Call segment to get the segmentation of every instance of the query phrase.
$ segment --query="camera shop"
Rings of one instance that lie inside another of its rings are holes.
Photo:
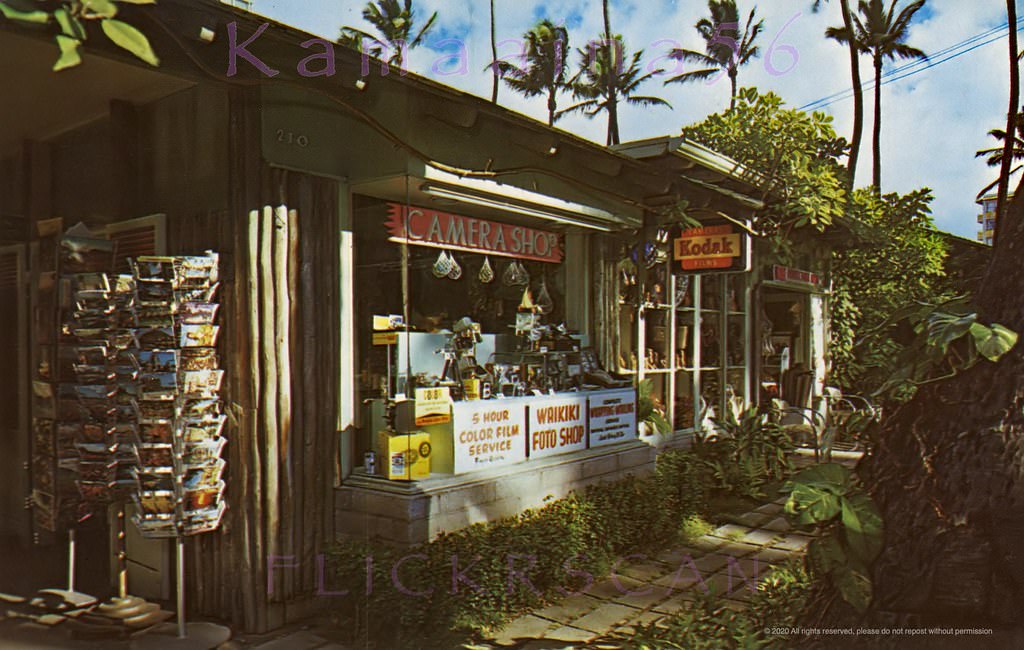
[[[421,188],[435,207],[355,197],[356,295],[361,353],[360,396],[366,410],[362,440],[363,476],[400,482],[450,477],[636,440],[636,392],[629,379],[616,379],[602,369],[592,345],[586,314],[589,295],[587,254],[588,238],[603,227],[560,211],[546,214],[515,201],[488,210],[474,209],[466,199],[483,199],[480,193],[457,195],[455,190],[426,182]]]

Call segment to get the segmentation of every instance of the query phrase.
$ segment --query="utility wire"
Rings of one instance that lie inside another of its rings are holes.
[[[933,54],[927,59],[920,59],[888,71],[882,75],[881,85],[886,85],[924,71],[991,43],[1002,40],[1008,32],[1008,25],[1001,26],[982,32]],[[848,88],[811,102],[798,109],[803,111],[820,109],[842,100],[848,99],[854,95],[854,89]],[[873,90],[875,86],[874,79],[863,86],[863,91]],[[1024,17],[1016,22],[1018,31],[1024,30]]]

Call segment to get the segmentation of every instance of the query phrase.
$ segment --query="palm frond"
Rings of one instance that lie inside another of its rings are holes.
[[[706,80],[717,74],[722,74],[721,68],[708,68],[699,70],[687,72],[668,79],[663,82],[664,84],[675,83],[685,83]]]

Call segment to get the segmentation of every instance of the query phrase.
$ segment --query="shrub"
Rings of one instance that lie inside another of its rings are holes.
[[[691,452],[674,451],[660,454],[654,474],[596,485],[515,517],[477,525],[441,536],[429,543],[405,550],[363,542],[336,543],[327,556],[333,579],[327,590],[349,592],[341,600],[341,614],[354,632],[354,641],[364,646],[374,641],[386,648],[441,648],[439,639],[454,632],[465,635],[499,625],[523,611],[541,606],[551,599],[584,590],[595,579],[607,575],[617,556],[662,548],[677,539],[681,520],[704,512],[705,494],[698,464]]]
[[[778,648],[787,647],[787,636],[764,634],[766,629],[793,628],[800,613],[806,605],[811,584],[802,559],[792,559],[774,568],[758,583],[758,592],[753,599],[748,610],[739,612],[721,606],[715,595],[697,591],[693,605],[676,614],[646,625],[638,626],[631,636],[621,636],[615,640],[630,650],[659,650],[669,648],[701,649]]]

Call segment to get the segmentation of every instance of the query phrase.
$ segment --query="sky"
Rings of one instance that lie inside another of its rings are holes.
[[[907,43],[933,55],[928,63],[906,69],[907,76],[882,86],[882,191],[904,193],[928,186],[936,196],[932,206],[936,227],[975,240],[978,209],[973,197],[998,174],[973,154],[996,143],[987,131],[1005,127],[1009,87],[1006,30],[970,44],[978,47],[944,61],[946,49],[1006,24],[1004,0],[930,0],[914,19]],[[826,2],[818,13],[812,12],[813,0],[738,0],[743,23],[753,7],[766,26],[759,40],[763,55],[739,71],[739,84],[777,92],[790,107],[802,107],[851,87],[847,48],[822,37],[827,26],[842,24],[838,1]],[[491,95],[489,2],[414,0],[415,18],[421,21],[437,10],[438,19],[424,46],[411,52],[409,70],[488,99]],[[704,48],[693,25],[708,12],[706,0],[611,0],[611,30],[624,36],[628,50],[645,49],[644,67],[671,69],[678,64],[664,57],[670,47]],[[620,108],[620,129],[623,141],[679,133],[685,127],[729,106],[729,80],[663,85],[668,74],[650,80],[640,91],[669,100],[673,108]],[[515,57],[523,33],[543,17],[567,26],[574,50],[603,31],[600,0],[495,0],[500,57]],[[254,0],[253,11],[333,41],[343,24],[366,28],[361,15],[363,0]],[[576,113],[559,120],[558,127],[604,144],[607,121],[603,114],[592,120]],[[871,183],[873,96],[865,93],[865,129],[857,175],[858,186]],[[527,99],[502,86],[498,103],[540,120],[546,120],[546,102],[541,98]],[[820,109],[833,116],[837,134],[849,138],[852,131],[853,99],[843,98]],[[874,76],[870,57],[863,56],[860,67],[865,83]],[[458,41],[465,44],[464,59],[453,58]],[[884,72],[906,65],[904,60],[886,64]],[[572,98],[563,96],[559,107],[569,106]]]

